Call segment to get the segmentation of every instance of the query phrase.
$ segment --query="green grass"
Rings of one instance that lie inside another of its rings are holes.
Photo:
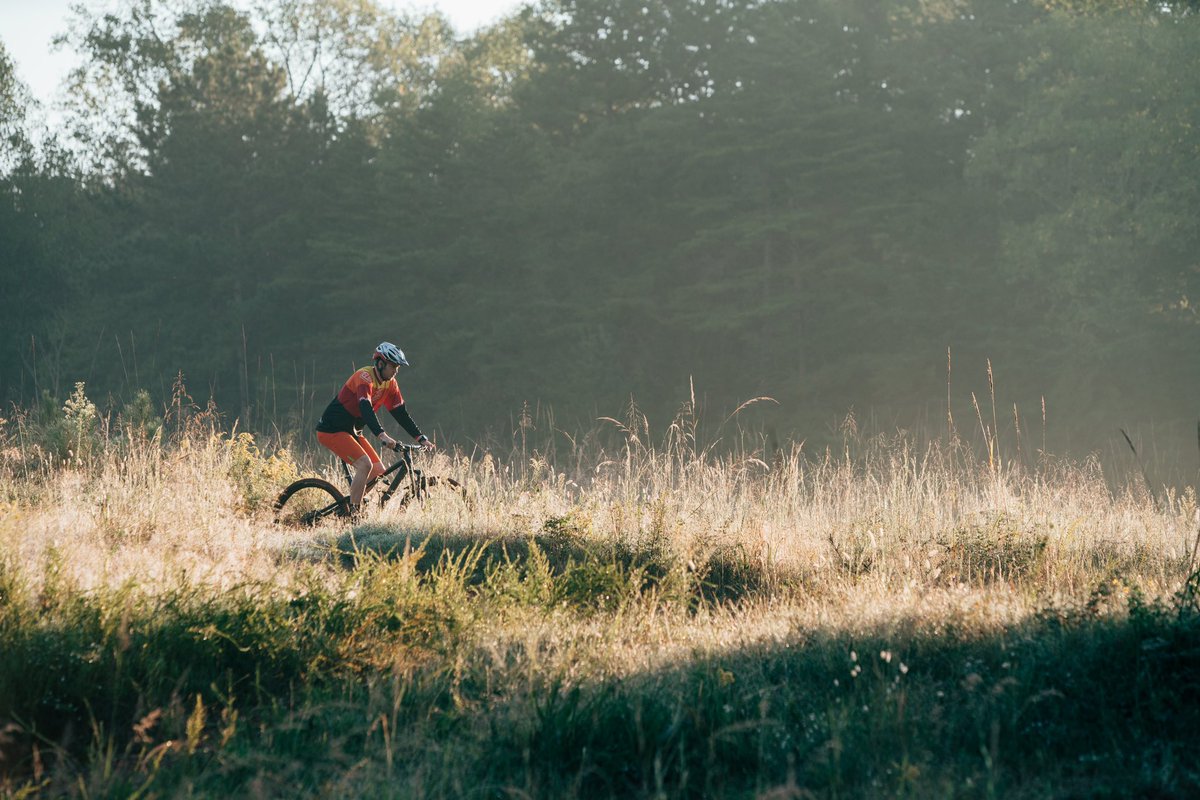
[[[1081,605],[1046,607],[1018,624],[978,627],[955,617],[915,617],[849,629],[788,625],[778,638],[697,649],[632,670],[607,670],[605,649],[636,648],[658,627],[724,627],[789,611],[787,600],[759,599],[742,606],[681,605],[616,561],[584,560],[550,576],[531,558],[489,564],[481,581],[473,578],[482,548],[447,549],[424,570],[416,553],[390,561],[366,555],[332,582],[323,575],[293,590],[248,585],[216,596],[192,587],[150,597],[122,589],[44,597],[23,591],[6,572],[0,643],[0,693],[8,726],[4,749],[8,789],[118,797],[142,788],[161,795],[188,788],[204,796],[288,792],[309,796],[348,791],[361,796],[506,796],[510,789],[537,796],[743,796],[802,787],[821,796],[1188,796],[1200,789],[1200,771],[1190,756],[1200,738],[1200,618],[1194,598],[1165,604],[1102,593]]]
[[[914,455],[904,442],[860,442],[858,455],[811,460],[798,450],[769,466],[749,453],[709,456],[670,447],[570,454],[570,468],[443,454],[429,468],[464,480],[470,502],[447,498],[407,510],[390,509],[357,526],[281,531],[262,508],[273,481],[309,469],[281,450],[195,428],[165,437],[96,437],[86,460],[39,460],[22,430],[4,430],[6,449],[36,455],[4,461],[0,513],[0,797],[926,797],[1185,798],[1200,795],[1200,603],[1194,490],[1151,497],[1106,486],[1096,471],[1059,464],[1033,474],[974,463],[962,452]]]

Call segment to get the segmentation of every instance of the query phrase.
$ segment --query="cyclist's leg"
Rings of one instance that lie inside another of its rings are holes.
[[[317,431],[317,438],[321,445],[332,452],[340,459],[348,464],[352,465],[360,458],[367,454],[361,447],[358,438],[347,432],[329,433]]]
[[[376,464],[380,465],[377,472],[382,473],[382,466],[377,455],[365,438],[346,432],[331,433],[317,432],[319,442],[355,470],[351,485],[351,504],[353,508],[359,508],[367,484],[374,473]]]
[[[353,437],[363,454],[354,464],[356,470],[351,486],[351,501],[356,508],[360,506],[368,483],[382,475],[385,469],[379,456],[365,436],[360,435]]]

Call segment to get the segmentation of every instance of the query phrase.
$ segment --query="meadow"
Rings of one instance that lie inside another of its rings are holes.
[[[64,404],[11,410],[0,427],[0,797],[281,797],[512,798],[1195,797],[1200,791],[1200,582],[1196,493],[1108,477],[1098,461],[1072,462],[1041,454],[1005,460],[995,439],[949,432],[926,442],[902,433],[866,436],[847,426],[841,447],[811,453],[801,442],[775,448],[732,422],[702,437],[690,402],[667,429],[654,432],[635,411],[574,440],[530,422],[500,448],[441,449],[425,467],[464,482],[468,497],[434,496],[420,506],[378,509],[361,522],[292,530],[272,523],[274,493],[299,474],[332,473],[332,463],[295,442],[240,433],[180,395],[164,415],[144,397],[101,415],[80,387]]]

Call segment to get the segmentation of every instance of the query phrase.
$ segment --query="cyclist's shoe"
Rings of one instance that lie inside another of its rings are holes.
[[[351,525],[356,525],[364,521],[366,514],[365,504],[355,504],[347,502],[348,513],[346,518]]]

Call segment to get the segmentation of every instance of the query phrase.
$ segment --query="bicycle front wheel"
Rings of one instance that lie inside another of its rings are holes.
[[[291,484],[282,491],[275,503],[276,523],[293,527],[309,527],[327,519],[345,518],[349,516],[349,499],[329,482],[319,478],[304,478]]]
[[[433,475],[418,474],[397,496],[396,503],[402,507],[406,506],[414,501],[423,502],[432,494],[456,495],[466,501],[466,491],[462,484],[453,478]]]

